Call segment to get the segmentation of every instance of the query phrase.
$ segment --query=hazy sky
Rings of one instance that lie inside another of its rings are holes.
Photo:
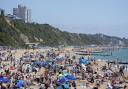
[[[12,8],[17,7],[18,4],[26,5],[27,7],[32,9],[32,21],[42,23],[48,23],[61,29],[61,30],[65,30],[71,32],[84,33],[88,33],[92,34],[97,33],[103,33],[108,35],[112,35],[122,37],[127,37],[128,39],[128,0],[0,0],[0,8],[1,8],[5,9],[6,13],[12,13]]]

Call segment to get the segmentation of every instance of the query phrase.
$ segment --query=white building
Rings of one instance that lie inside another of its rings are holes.
[[[27,22],[31,22],[31,9],[27,9]]]
[[[22,20],[28,23],[32,22],[31,21],[31,9],[27,9],[27,7],[25,6],[18,5],[18,8],[13,8],[13,15],[14,15],[22,19],[24,19]]]
[[[0,7],[0,14],[1,16],[2,9]]]
[[[0,15],[1,15],[3,11],[3,14],[5,14],[4,10],[0,8]]]

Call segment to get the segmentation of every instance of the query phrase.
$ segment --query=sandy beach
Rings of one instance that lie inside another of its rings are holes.
[[[1,61],[1,65],[4,65],[4,67],[1,67],[0,71],[2,72],[1,75],[8,75],[3,71],[12,66],[16,67],[12,70],[10,68],[10,76],[15,77],[11,75],[13,72],[18,73],[20,77],[21,75],[25,78],[21,78],[21,79],[30,84],[26,85],[26,89],[44,89],[39,87],[41,87],[41,82],[34,80],[39,78],[39,80],[42,76],[46,76],[49,80],[50,76],[55,78],[59,79],[58,75],[60,72],[60,74],[65,70],[66,70],[70,72],[70,74],[74,75],[76,78],[77,79],[70,81],[70,85],[71,83],[72,85],[72,81],[75,81],[76,85],[77,86],[72,86],[69,88],[66,89],[94,89],[95,87],[99,87],[95,89],[110,89],[109,86],[113,86],[114,85],[122,87],[121,89],[125,89],[123,88],[125,85],[128,86],[128,82],[127,84],[126,82],[128,75],[128,70],[124,70],[124,75],[117,75],[117,77],[113,77],[114,75],[114,73],[118,72],[119,74],[119,68],[115,67],[118,65],[116,64],[109,64],[105,61],[91,60],[91,63],[88,65],[84,65],[84,68],[78,63],[80,56],[75,54],[75,52],[69,49],[69,50],[60,51],[54,50],[53,54],[54,53],[62,57],[65,57],[66,54],[68,57],[69,58],[55,62],[59,65],[65,66],[64,68],[64,70],[60,70],[54,73],[52,69],[47,68],[43,67],[39,68],[37,66],[35,69],[37,68],[37,70],[35,71],[26,72],[26,70],[25,66],[28,64],[32,64],[32,62],[23,62],[22,60],[22,65],[17,65],[17,63],[19,64],[19,62],[16,61],[20,59],[20,58],[24,56],[31,55],[29,54],[33,55],[32,60],[39,60],[43,62],[47,60],[49,58],[45,56],[43,55],[46,55],[49,49],[37,49],[33,50],[31,49],[27,50],[23,49],[20,49],[16,50],[11,50],[11,52],[3,51],[0,52],[7,54],[3,57],[6,57],[11,54],[12,57],[16,59],[11,61],[10,60],[3,60]],[[73,72],[73,69],[70,69],[69,66],[67,66],[65,65],[71,65],[75,67],[78,67],[78,72]],[[89,72],[86,68],[89,67],[91,70],[92,68],[93,73]],[[52,85],[49,85],[48,89],[55,89]],[[43,58],[41,59],[38,54],[42,54],[43,56]],[[106,66],[106,69],[103,70],[103,67]],[[58,88],[55,85],[56,89],[61,89],[62,88]],[[10,83],[8,84],[13,85],[13,82]],[[68,62],[69,61],[70,62],[68,64],[64,64]],[[51,73],[53,73],[53,75],[48,75]],[[75,56],[74,60],[73,58],[72,60],[73,56]],[[47,82],[48,82],[48,80],[44,80]],[[72,59],[70,61],[68,59]],[[78,64],[79,66],[75,65]],[[118,66],[121,67],[121,65]],[[27,80],[31,79],[30,80],[30,81]],[[115,80],[115,81],[113,80],[114,78]],[[26,77],[29,76],[28,78]],[[51,80],[54,81],[56,80]],[[12,89],[14,88],[9,88]],[[52,57],[48,57],[50,58]],[[65,61],[66,59],[67,61]],[[79,67],[81,66],[81,68]],[[20,69],[21,67],[21,71]],[[106,73],[106,77],[105,75]],[[117,89],[116,87],[115,89]],[[112,70],[109,70],[110,69]]]

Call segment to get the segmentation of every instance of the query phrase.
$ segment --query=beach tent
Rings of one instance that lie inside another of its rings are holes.
[[[80,58],[79,63],[81,64],[85,64],[86,65],[92,63],[86,58]]]
[[[65,82],[67,83],[61,84],[61,85],[56,88],[58,89],[71,89],[70,86],[69,82]]]
[[[37,65],[41,65],[42,62],[40,61],[35,61],[34,64]]]
[[[65,82],[67,83],[61,84],[63,85],[65,89],[70,89],[70,85],[69,82]]]
[[[23,80],[19,80],[17,83],[17,87],[22,88],[20,87],[25,87],[25,81]]]
[[[67,75],[66,78],[70,80],[77,80],[77,78],[73,75]]]
[[[63,77],[63,78],[60,79],[59,82],[61,84],[68,82],[69,82],[68,78]]]
[[[32,67],[32,71],[35,72],[35,71],[39,71],[39,68],[35,67]]]
[[[59,65],[58,64],[54,64],[50,66],[53,68],[51,69],[55,69],[59,68]]]
[[[64,59],[64,57],[60,55],[56,57],[55,60],[58,61],[63,61]]]
[[[53,65],[55,61],[51,60],[46,60],[45,63],[46,61],[49,65]]]
[[[0,80],[1,83],[10,83],[11,82],[9,78],[5,77],[1,77]]]
[[[42,62],[40,61],[37,61],[33,62],[32,66],[35,67],[41,67],[42,66]]]
[[[46,62],[41,62],[41,66],[45,67],[45,68],[49,66],[49,63],[45,61]]]

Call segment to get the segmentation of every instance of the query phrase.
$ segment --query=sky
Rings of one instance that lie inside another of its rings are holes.
[[[101,33],[112,36],[124,37],[128,38],[128,0],[0,0],[0,8],[4,9],[6,13],[8,13],[12,14],[12,9],[18,6],[18,4],[24,5],[31,9],[32,11],[32,21],[44,24],[42,23],[47,23],[52,25],[61,30],[76,33],[83,33],[90,34]]]

